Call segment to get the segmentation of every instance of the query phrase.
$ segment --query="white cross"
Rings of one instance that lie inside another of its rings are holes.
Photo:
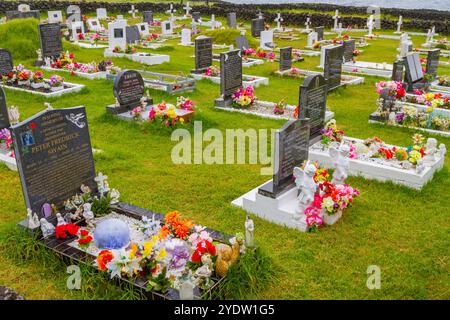
[[[130,13],[132,16],[132,18],[136,18],[136,15],[135,14],[140,11],[136,10],[134,5],[132,5],[131,8],[131,10],[127,12]]]
[[[373,35],[372,33],[374,25],[374,16],[372,15],[371,14],[368,20],[367,24],[369,31],[368,36],[372,36]]]
[[[306,31],[309,31],[310,30],[309,27],[311,24],[310,18],[308,17],[305,23],[306,29]]]
[[[402,17],[400,14],[399,19],[399,20],[397,24],[397,32],[399,33],[401,28],[402,22]]]
[[[285,20],[281,17],[281,13],[277,13],[277,18],[273,21],[277,22],[277,29],[281,29],[281,22]]]
[[[338,27],[338,19],[340,18],[339,14],[339,10],[336,10],[335,12],[335,16],[333,16],[334,24],[334,29],[336,30]]]
[[[98,176],[94,179],[97,183],[99,191],[102,192],[104,189],[105,191],[105,182],[108,178],[107,176],[102,174],[102,172],[99,172]]]
[[[173,22],[175,21],[174,17],[174,13],[177,11],[173,8],[173,4],[170,4],[170,6],[169,10],[166,11],[167,14],[168,12],[171,16],[170,20]]]
[[[190,14],[191,9],[192,9],[189,4],[189,2],[187,2],[186,6],[182,8],[185,9],[185,17],[189,16]]]
[[[259,10],[258,17],[259,19],[263,19],[263,13],[260,11]]]
[[[211,25],[211,29],[214,30],[216,26],[215,16],[213,13],[211,16],[211,22],[210,20]]]

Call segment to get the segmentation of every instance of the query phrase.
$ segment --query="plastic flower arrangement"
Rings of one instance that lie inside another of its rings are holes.
[[[138,120],[141,119],[142,107],[138,106],[131,110],[131,115],[132,115],[134,120]]]
[[[64,78],[58,75],[51,75],[50,79],[50,83],[51,87],[59,87],[63,86],[64,80]]]
[[[275,60],[276,56],[274,52],[269,52],[268,54],[267,52],[266,58],[271,62],[273,62]]]
[[[97,45],[101,38],[100,34],[96,33],[92,35],[91,34],[90,41],[91,43],[95,45]]]
[[[56,239],[66,239],[67,237],[76,236],[79,230],[79,227],[76,225],[72,223],[67,223],[69,224],[63,224],[55,227],[55,235]]]
[[[146,37],[146,41],[150,41],[148,42],[155,40],[159,38],[159,35],[154,33],[150,34],[150,35]]]
[[[210,77],[215,77],[220,75],[220,68],[217,66],[210,66],[212,67],[208,67],[205,72],[204,75]]]
[[[90,235],[88,230],[84,229],[80,229],[79,232],[79,238],[77,241],[78,246],[86,250],[89,247],[93,240],[93,237]]]
[[[282,100],[278,102],[275,106],[273,110],[274,114],[279,115],[283,115],[285,113],[286,105],[285,101],[283,98]]]
[[[241,87],[237,92],[234,93],[232,97],[233,101],[233,106],[238,108],[243,107],[247,107],[251,106],[254,102],[256,98],[254,95],[254,90],[253,86],[249,86],[245,88]]]
[[[423,105],[428,106],[427,112],[431,112],[435,108],[450,109],[450,94],[434,93],[431,92],[427,93],[419,91],[415,91],[415,95],[406,98],[411,102]]]
[[[152,121],[158,120],[162,123],[167,127],[172,127],[178,124],[179,123],[183,124],[184,123],[184,119],[180,117],[179,119],[178,117],[174,106],[168,106],[166,102],[162,101],[164,102],[159,103],[156,107],[151,108],[149,112],[149,120]]]
[[[177,108],[190,111],[194,111],[194,104],[190,98],[186,98],[182,96],[178,97],[177,98],[177,105],[176,103]]]
[[[438,81],[438,85],[443,86],[445,86],[450,87],[450,76],[441,76]]]
[[[328,122],[322,130],[321,128],[322,139],[321,141],[323,145],[329,145],[333,142],[341,142],[344,136],[344,132],[343,131],[338,129],[336,123],[337,122],[333,119]]]
[[[402,99],[406,94],[405,88],[403,86],[402,82],[398,81],[381,81],[376,84],[376,91],[380,96],[383,91],[383,89],[388,88],[388,95],[391,97],[398,99]]]
[[[10,152],[9,156],[14,157],[13,148],[13,142],[10,131],[6,128],[0,130],[0,149]]]
[[[34,72],[32,76],[32,79],[34,83],[42,83],[44,81],[44,77],[42,72],[38,71],[36,72]]]
[[[30,80],[32,72],[30,70],[24,69],[22,71],[18,72],[17,76],[17,80],[20,81],[26,81]]]

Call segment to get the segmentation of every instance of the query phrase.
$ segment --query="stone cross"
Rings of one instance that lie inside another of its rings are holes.
[[[339,10],[337,10],[336,9],[335,14],[333,17],[334,23],[334,28],[332,29],[337,30],[338,26],[338,21],[340,18],[339,14]]]
[[[306,29],[305,29],[308,33],[310,30],[310,28],[309,28],[311,24],[311,20],[310,17],[308,17],[305,23],[305,25]]]
[[[139,12],[137,9],[136,10],[134,5],[131,5],[131,10],[127,12],[130,13],[132,16],[132,18],[136,18],[136,13]]]
[[[367,25],[367,26],[369,30],[368,36],[373,36],[373,33],[372,33],[374,25],[374,16],[372,15],[371,14],[368,20]]]
[[[402,22],[402,17],[400,14],[399,19],[397,23],[397,33],[400,33]]]
[[[277,24],[277,29],[281,29],[281,22],[285,20],[281,17],[281,13],[277,13],[277,18],[274,20]]]
[[[174,14],[176,11],[173,6],[173,4],[170,4],[170,6],[169,10],[166,11],[166,13],[168,13],[171,15],[171,19],[169,19],[173,22],[175,20],[174,18]]]
[[[99,172],[98,176],[94,179],[96,182],[97,183],[99,192],[101,192],[101,193],[107,189],[105,183],[106,182],[108,178],[107,176],[102,174],[102,172]]]
[[[190,5],[188,1],[185,7],[182,8],[185,10],[185,17],[189,16],[190,14],[190,12],[192,8],[191,9]]]
[[[211,25],[211,29],[214,30],[216,27],[216,23],[215,16],[213,13],[211,16],[211,22],[210,20]]]

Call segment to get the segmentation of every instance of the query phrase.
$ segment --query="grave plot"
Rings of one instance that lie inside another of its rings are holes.
[[[343,166],[346,157],[338,153],[335,173],[332,180],[326,169],[318,167],[309,161],[310,127],[308,120],[301,120],[289,121],[275,133],[275,152],[273,161],[274,172],[273,179],[232,201],[233,205],[271,222],[303,232],[314,231],[323,224],[331,225],[337,222],[342,216],[345,210],[353,204],[355,198],[359,197],[359,191],[344,183],[346,177]]]
[[[200,73],[191,73],[192,77],[197,80],[207,79],[213,82],[213,83],[220,84],[221,79],[220,78],[220,68],[216,66],[212,66],[207,68],[204,72]],[[256,88],[262,85],[269,86],[269,79],[265,77],[248,75],[242,75],[243,86],[252,86]]]
[[[195,79],[187,77],[169,74],[147,71],[141,70],[137,70],[143,77],[145,87],[154,89],[164,91],[170,94],[176,94],[180,92],[191,91],[195,90],[196,86]],[[114,73],[110,72],[107,74],[106,78],[110,80],[115,80],[117,76],[117,73],[121,71],[120,68],[114,68]]]
[[[107,273],[113,281],[126,282],[145,292],[150,299],[177,299],[210,298],[226,276],[230,266],[239,262],[244,241],[242,237],[234,237],[194,224],[183,217],[176,211],[163,215],[121,202],[118,190],[110,189],[107,176],[99,173],[96,177],[85,107],[75,107],[66,109],[48,109],[12,127],[19,174],[28,214],[26,219],[20,222],[18,226],[29,231],[49,250],[69,264],[85,264]],[[253,244],[252,233],[245,238],[251,255]],[[184,274],[192,275],[185,279]],[[59,212],[54,214],[53,207]]]
[[[108,47],[108,34],[97,32],[95,33],[88,33],[79,35],[76,40],[71,42],[73,44],[86,49],[103,49]]]
[[[95,79],[102,79],[106,78],[106,75],[113,66],[112,61],[102,61],[99,63],[94,62],[88,63],[80,63],[76,61],[74,56],[72,53],[66,52],[56,59],[45,58],[45,65],[41,67],[43,70],[50,71],[61,71],[68,72],[75,75],[92,80]]]
[[[322,131],[322,140],[311,146],[309,152],[310,159],[317,162],[326,168],[332,168],[336,150],[340,147],[344,146],[348,149],[349,155],[349,174],[379,181],[389,181],[415,189],[422,189],[424,185],[432,180],[434,173],[443,168],[446,151],[446,147],[442,144],[438,146],[437,140],[433,138],[429,138],[426,142],[424,137],[417,134],[413,136],[413,145],[408,147],[397,146],[388,144],[375,137],[364,140],[345,136],[343,132],[337,128],[335,122],[327,124]]]
[[[430,87],[432,91],[437,91],[450,94],[450,76],[440,76],[439,78],[431,83],[431,87]]]
[[[154,65],[161,64],[165,62],[170,62],[170,55],[155,54],[143,52],[137,52],[132,48],[128,48],[123,51],[117,48],[112,49],[114,50],[106,49],[105,48],[104,57],[126,58],[132,61],[148,65]]]
[[[392,64],[384,63],[386,62],[380,63],[369,62],[359,61],[351,61],[344,63],[342,67],[344,72],[365,75],[376,76],[386,78],[391,78],[393,68]]]
[[[190,99],[182,97],[178,97],[176,106],[162,102],[158,104],[153,104],[153,100],[144,96],[144,91],[145,85],[144,80],[139,72],[132,70],[120,71],[114,82],[114,93],[116,100],[116,104],[107,106],[107,112],[115,115],[123,120],[136,121],[157,121],[163,123],[167,126],[174,126],[180,123],[189,122],[194,113],[194,104]]]

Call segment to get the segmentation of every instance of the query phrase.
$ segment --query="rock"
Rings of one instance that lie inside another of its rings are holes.
[[[0,286],[0,300],[25,300],[24,297],[23,297],[13,290],[9,288],[2,286]]]

